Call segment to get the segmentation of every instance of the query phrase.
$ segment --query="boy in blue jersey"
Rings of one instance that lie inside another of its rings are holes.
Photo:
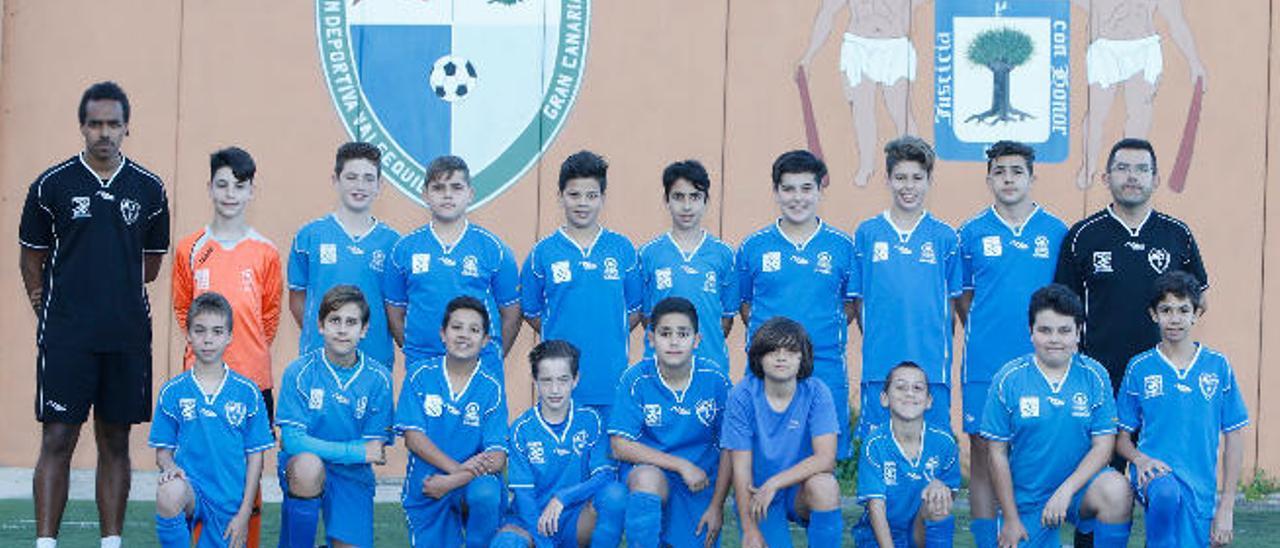
[[[834,400],[839,428],[836,458],[847,459],[853,456],[849,434],[848,376],[845,359],[848,324],[851,317],[846,309],[847,281],[852,268],[853,248],[849,236],[817,218],[816,211],[823,194],[822,180],[828,172],[825,164],[808,151],[798,150],[782,154],[775,160],[772,170],[773,193],[780,215],[775,222],[751,235],[741,245],[736,262],[742,300],[741,313],[749,341],[765,322],[774,317],[783,316],[799,322],[813,339],[813,375],[826,384]]]
[[[1106,370],[1094,360],[1077,353],[1084,316],[1081,299],[1065,286],[1051,283],[1031,296],[1028,315],[1034,352],[1009,362],[994,376],[983,414],[982,436],[988,438],[993,485],[1004,519],[998,538],[999,546],[1060,547],[1059,528],[1064,521],[1072,522],[1078,531],[1094,533],[1094,544],[1100,548],[1124,547],[1129,538],[1132,495],[1122,475],[1107,466],[1115,443],[1116,423],[1115,404]]]
[[[1007,362],[1032,351],[1025,315],[1030,296],[1036,290],[1052,281],[1060,244],[1067,230],[1066,225],[1031,199],[1030,190],[1034,182],[1034,149],[1019,142],[999,141],[987,149],[988,167],[986,181],[993,195],[993,204],[961,226],[959,234],[964,293],[956,302],[957,313],[966,329],[962,371],[962,422],[964,432],[969,435],[971,455],[969,490],[972,522],[971,527],[977,547],[995,547],[997,533],[995,501],[989,473],[987,443],[978,433],[992,375]]]
[[[596,408],[607,419],[619,377],[628,364],[629,333],[639,323],[642,300],[642,283],[635,249],[627,237],[600,226],[599,215],[605,200],[608,164],[597,154],[584,150],[569,156],[561,165],[558,181],[559,203],[564,212],[565,224],[552,234],[538,242],[527,257],[521,272],[520,301],[525,318],[542,339],[567,340],[582,352],[581,380],[573,395],[579,403]]]
[[[902,362],[889,371],[879,403],[889,409],[890,421],[873,431],[861,447],[857,483],[857,497],[866,510],[852,532],[857,546],[883,548],[917,546],[935,548],[952,546],[955,525],[952,513],[953,491],[960,487],[960,471],[957,444],[949,432],[925,422],[924,413],[932,402],[924,369],[912,362]]]
[[[339,284],[351,284],[359,288],[372,306],[368,334],[359,342],[358,349],[389,368],[394,362],[394,349],[383,303],[383,275],[391,249],[400,238],[398,232],[372,215],[371,208],[381,189],[380,168],[381,152],[376,146],[362,142],[348,142],[337,149],[332,181],[339,202],[332,213],[308,223],[298,230],[290,250],[288,266],[289,310],[300,328],[299,356],[324,346],[316,319],[322,296],[332,287]]]
[[[167,548],[191,548],[191,526],[202,524],[199,547],[243,547],[247,541],[249,521],[257,494],[263,463],[263,454],[274,442],[261,393],[252,381],[230,370],[222,361],[222,356],[231,339],[233,326],[231,305],[220,294],[210,292],[198,296],[188,309],[187,338],[196,359],[192,368],[167,382],[161,390],[148,444],[156,449],[156,462],[160,471],[156,496],[156,532],[161,545]]]
[[[412,546],[464,546],[473,547],[488,546],[497,530],[503,505],[501,473],[507,463],[507,410],[500,382],[488,372],[480,355],[489,342],[489,318],[485,304],[475,297],[461,296],[448,301],[438,336],[445,342],[446,355],[429,359],[412,368],[403,382],[394,427],[404,438],[409,454],[402,496]]]
[[[701,342],[695,349],[695,354],[717,363],[727,372],[729,361],[725,338],[733,326],[733,316],[739,311],[740,299],[732,249],[703,228],[702,221],[709,198],[710,180],[705,168],[696,159],[671,163],[662,173],[665,203],[672,219],[671,229],[639,248],[640,265],[644,286],[644,314],[651,319],[654,306],[667,297],[676,296],[688,299],[699,312]],[[646,357],[653,354],[646,337]]]
[[[864,437],[870,428],[888,422],[888,411],[878,404],[877,397],[883,390],[882,382],[891,368],[903,360],[921,364],[931,382],[932,407],[926,412],[926,421],[941,426],[949,426],[952,322],[952,299],[961,295],[961,268],[956,231],[926,211],[926,198],[931,186],[935,155],[929,144],[916,137],[904,136],[885,145],[887,182],[892,198],[890,209],[859,224],[854,236],[854,257],[847,295],[854,300],[854,314],[862,333],[862,398],[859,434]]]
[[[841,516],[839,486],[833,472],[835,466],[837,438],[841,428],[828,385],[812,377],[814,370],[813,347],[802,325],[782,316],[766,321],[752,337],[748,351],[749,375],[732,388],[727,402],[720,447],[731,452],[733,483],[744,548],[792,547],[788,521],[806,524],[809,547],[836,547],[842,545],[843,521]]]
[[[728,452],[719,450],[718,443],[726,398],[731,385],[721,365],[693,355],[700,339],[697,310],[691,302],[679,297],[668,297],[654,306],[649,336],[655,355],[628,368],[619,383],[608,430],[615,459],[621,461],[620,476],[630,491],[626,501],[625,530],[628,546],[645,547],[671,546],[676,548],[718,546],[724,503],[730,486],[731,472]]]
[[[404,348],[406,371],[412,371],[423,359],[443,356],[447,353],[445,344],[434,327],[442,324],[448,300],[460,295],[473,296],[484,304],[489,322],[486,326],[488,341],[480,356],[488,374],[500,382],[504,383],[503,358],[514,342],[521,326],[517,264],[513,251],[493,233],[468,221],[467,210],[474,196],[468,165],[457,156],[442,156],[429,164],[422,196],[432,216],[428,224],[406,235],[394,246],[385,272],[386,312],[393,336]]]
[[[539,343],[528,355],[538,399],[537,404],[518,417],[512,426],[509,446],[508,481],[515,505],[508,522],[494,539],[491,548],[576,548],[580,546],[615,547],[619,544],[626,499],[625,487],[615,481],[617,469],[609,454],[609,444],[602,419],[594,410],[575,404],[570,394],[578,380],[579,351],[566,341],[550,340]]]
[[[1243,442],[1240,430],[1249,424],[1248,412],[1232,369],[1225,356],[1192,340],[1191,331],[1202,311],[1201,283],[1187,272],[1171,270],[1157,278],[1149,310],[1153,321],[1160,326],[1161,341],[1156,347],[1131,359],[1117,398],[1120,431],[1116,451],[1130,462],[1129,475],[1138,499],[1146,508],[1146,545],[1155,548],[1186,546],[1228,545],[1233,539],[1233,508],[1242,465]],[[1215,503],[1220,438],[1224,438],[1222,493]],[[1136,447],[1133,433],[1139,432]]]
[[[318,312],[319,328],[325,347],[299,357],[285,371],[281,386],[281,397],[276,419],[281,430],[282,448],[278,460],[281,486],[285,489],[279,545],[283,548],[313,548],[318,520],[323,510],[326,538],[333,547],[368,547],[373,545],[373,500],[376,482],[370,464],[385,464],[385,446],[393,441],[390,428],[393,415],[393,398],[388,369],[357,349],[357,344],[368,330],[370,309],[358,287],[338,284],[325,293]]]

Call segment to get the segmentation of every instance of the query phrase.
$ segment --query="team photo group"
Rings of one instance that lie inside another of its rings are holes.
[[[990,204],[967,219],[941,220],[927,211],[936,155],[929,143],[910,135],[890,141],[881,152],[891,203],[869,220],[818,217],[828,168],[804,149],[779,154],[758,193],[776,202],[776,219],[734,244],[705,230],[703,217],[717,187],[698,160],[672,162],[648,184],[670,211],[670,229],[659,236],[615,233],[600,222],[610,183],[606,158],[586,149],[558,160],[557,197],[564,221],[521,258],[498,235],[467,220],[474,193],[465,159],[446,155],[429,164],[421,196],[430,218],[405,234],[371,215],[382,187],[382,151],[362,141],[338,146],[332,172],[333,210],[300,226],[287,248],[278,248],[246,222],[257,170],[251,153],[233,146],[212,152],[207,187],[212,213],[204,227],[171,243],[169,202],[161,180],[121,152],[132,110],[121,87],[104,81],[85,90],[77,111],[85,149],[34,178],[20,216],[20,268],[37,324],[36,414],[42,438],[33,487],[38,548],[55,547],[68,495],[70,458],[92,410],[101,547],[120,547],[132,467],[128,439],[133,425],[148,423],[158,477],[154,534],[165,547],[269,545],[260,530],[263,474],[280,478],[280,547],[373,546],[375,467],[401,442],[407,457],[401,503],[411,545],[421,547],[718,546],[724,536],[749,547],[791,547],[793,534],[811,546],[950,547],[957,536],[955,499],[962,484],[956,426],[969,438],[968,528],[977,547],[1061,546],[1060,527],[1072,524],[1080,545],[1127,546],[1137,503],[1149,547],[1230,544],[1248,414],[1228,358],[1196,340],[1195,325],[1205,310],[1208,276],[1190,227],[1153,207],[1160,180],[1155,149],[1144,139],[1116,141],[1103,166],[1111,204],[1070,226],[1034,201],[1035,149],[1019,142],[997,141],[985,153]],[[187,341],[184,368],[153,395],[151,311],[146,284],[168,278],[175,318]],[[301,327],[296,356],[276,385],[270,352],[283,315]],[[530,386],[505,386],[507,370],[530,371],[535,404],[512,420],[507,393],[529,393]],[[837,467],[856,462],[857,521],[846,523]],[[520,332],[531,328],[538,343],[526,354],[510,352]],[[729,357],[746,354],[743,378],[730,378]],[[403,384],[392,386],[397,347],[403,355]],[[861,363],[845,363],[849,340],[861,345]],[[745,349],[725,343],[733,329],[745,329]],[[643,331],[644,351],[628,348],[634,331]],[[276,451],[277,470],[263,470],[266,452]],[[961,379],[952,379],[953,354],[959,354]]]

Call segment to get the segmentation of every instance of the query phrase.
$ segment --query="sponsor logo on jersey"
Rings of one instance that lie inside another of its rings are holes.
[[[1148,263],[1156,273],[1161,274],[1167,270],[1171,262],[1171,256],[1168,251],[1162,248],[1156,248],[1154,247],[1149,250],[1147,255]]]
[[[205,268],[195,270],[193,274],[195,289],[198,291],[207,291],[210,287],[210,269]]]
[[[767,252],[762,255],[762,265],[761,267],[763,272],[775,272],[781,270],[781,253],[776,251],[770,251],[772,252]]]
[[[706,399],[698,401],[695,408],[697,418],[703,425],[708,427],[712,426],[717,414],[716,402],[711,399]]]
[[[309,391],[308,406],[309,410],[322,410],[325,397],[325,393],[324,389],[318,388],[314,388]]]
[[[1163,395],[1163,377],[1160,375],[1148,375],[1143,378],[1144,398],[1151,398],[1158,397]]]
[[[1145,251],[1145,244],[1141,242],[1132,240],[1125,242],[1125,246],[1134,251]]]
[[[897,485],[897,469],[896,462],[891,461],[883,463],[883,483],[887,486],[892,486]]]
[[[644,412],[644,421],[646,426],[653,427],[660,426],[662,421],[662,409],[660,405],[656,404],[645,404],[643,408]]]
[[[1198,383],[1201,394],[1207,400],[1212,400],[1218,390],[1220,383],[1219,376],[1215,373],[1201,373],[1198,378]]]
[[[370,255],[369,267],[371,271],[378,272],[384,272],[385,254],[382,250],[374,250]]]
[[[89,196],[76,196],[71,198],[72,206],[72,219],[86,218],[91,217],[90,207],[91,203]]]
[[[888,260],[889,254],[889,246],[887,242],[879,241],[873,243],[873,254],[872,259],[873,263],[878,262],[882,262]]]
[[[1110,251],[1095,251],[1092,258],[1093,270],[1095,274],[1100,273],[1108,273],[1113,272],[1112,263],[1112,255]]]
[[[424,253],[414,253],[411,257],[411,270],[412,274],[418,274],[430,272],[431,255]]]
[[[825,274],[830,274],[832,270],[832,262],[830,254],[824,251],[817,254],[817,263],[815,269],[818,273]]]
[[[1019,405],[1020,414],[1021,418],[1035,418],[1040,416],[1040,411],[1039,398],[1034,396],[1025,396],[1020,398]]]
[[[463,258],[462,265],[461,275],[471,277],[479,277],[478,264],[477,258],[473,255],[468,255]]]
[[[364,255],[364,250],[356,245],[348,245],[347,247],[349,252],[354,255],[359,256]]]
[[[588,432],[584,430],[579,430],[572,438],[572,442],[573,452],[578,455],[582,455],[586,449],[588,444]]]
[[[337,248],[336,244],[330,243],[323,243],[319,245],[320,264],[336,264],[337,260]]]
[[[936,476],[936,470],[941,465],[937,456],[932,456],[924,462],[925,477],[931,480]]]
[[[1081,392],[1077,392],[1072,395],[1072,407],[1071,414],[1075,417],[1087,417],[1090,415],[1089,400],[1085,394]]]
[[[708,271],[705,275],[702,291],[709,293],[718,293],[717,274],[713,271]]]
[[[687,274],[692,275],[696,275],[700,272],[698,269],[690,265],[685,264],[680,267]]]
[[[439,417],[443,415],[444,406],[443,403],[443,399],[438,394],[429,394],[425,396],[423,405],[424,413],[429,417]]]
[[[538,441],[531,441],[526,446],[530,463],[535,464],[545,464],[544,448],[542,442]]]
[[[1003,251],[1000,236],[990,236],[982,237],[983,255],[989,257],[996,257],[1001,256]]]
[[[655,270],[654,274],[656,290],[665,290],[671,288],[673,284],[672,279],[672,272],[670,268],[661,268]]]
[[[239,427],[244,421],[247,415],[247,406],[242,402],[235,401],[224,404],[224,414],[228,423],[233,427]]]
[[[445,266],[452,267],[456,265],[456,261],[447,255],[440,258],[440,262]]]
[[[104,190],[100,190],[96,192],[97,195],[105,200],[110,201],[114,201],[115,199],[114,195]]]
[[[240,273],[241,288],[243,292],[250,293],[254,292],[254,271],[251,269],[242,269]]]
[[[133,225],[137,220],[140,213],[141,207],[139,203],[131,199],[125,198],[120,203],[120,209],[122,218],[127,225]]]
[[[179,403],[180,413],[184,421],[193,421],[196,417],[196,400],[193,398],[180,398],[178,402]]]
[[[357,401],[354,411],[354,418],[358,420],[363,418],[366,413],[368,405],[368,400],[367,396],[361,396]]]
[[[552,276],[553,283],[557,284],[569,282],[572,280],[572,272],[570,264],[568,261],[558,261],[551,264]]]
[[[469,402],[465,407],[462,422],[463,426],[480,427],[480,419],[479,414],[480,408],[478,403],[474,402]]]
[[[936,264],[936,256],[933,244],[932,242],[923,242],[920,249],[920,257],[919,261],[922,263],[932,264]]]
[[[1050,255],[1049,239],[1043,235],[1035,237],[1034,243],[1033,258],[1048,259]]]

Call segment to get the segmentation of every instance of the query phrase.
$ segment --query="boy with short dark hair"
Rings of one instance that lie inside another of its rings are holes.
[[[338,284],[325,293],[317,315],[325,347],[299,357],[284,372],[277,424],[281,429],[282,447],[278,458],[280,483],[285,493],[281,522],[280,547],[314,548],[318,521],[323,510],[325,537],[334,548],[353,546],[367,547],[373,545],[373,503],[375,480],[371,464],[385,464],[385,446],[392,442],[393,397],[388,369],[356,349],[369,327],[370,307],[358,287]]]
[[[625,531],[628,546],[691,548],[718,544],[724,504],[730,485],[731,474],[729,453],[718,448],[725,403],[731,384],[721,365],[693,355],[700,341],[698,315],[694,305],[682,297],[668,297],[654,306],[649,335],[655,355],[631,366],[623,375],[617,388],[609,430],[614,457],[620,462],[620,477],[629,488],[625,514]]]
[[[497,531],[504,503],[501,474],[507,463],[507,408],[501,383],[483,366],[480,354],[489,342],[490,321],[485,304],[472,296],[458,296],[447,303],[438,335],[444,342],[447,354],[410,365],[400,393],[394,429],[404,437],[409,454],[402,498],[412,546],[464,546],[487,547]]]
[[[159,474],[156,497],[156,532],[161,545],[170,548],[191,548],[192,526],[202,526],[198,547],[244,547],[263,466],[263,452],[275,445],[262,396],[253,382],[229,369],[221,359],[233,335],[232,307],[218,292],[202,294],[191,303],[186,321],[187,338],[196,360],[193,367],[167,382],[160,392],[148,444],[155,448]]]
[[[394,348],[383,305],[383,275],[391,249],[400,238],[398,232],[372,215],[371,208],[381,189],[380,167],[381,151],[374,145],[362,142],[348,142],[337,148],[332,183],[339,202],[334,211],[301,227],[295,236],[290,251],[288,268],[289,310],[300,328],[299,354],[305,354],[323,346],[316,319],[321,299],[330,288],[339,284],[357,285],[372,305],[368,333],[357,347],[377,361],[389,367],[394,363]]]

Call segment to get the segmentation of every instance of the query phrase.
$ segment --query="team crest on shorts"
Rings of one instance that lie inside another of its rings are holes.
[[[939,0],[935,3],[934,60],[934,124],[938,156],[946,160],[985,161],[985,150],[989,144],[1006,139],[1027,143],[1035,149],[1037,161],[1055,163],[1065,161],[1070,148],[1070,2],[1043,0]]]
[[[1201,373],[1198,378],[1198,383],[1201,394],[1207,400],[1212,400],[1214,395],[1217,393],[1220,383],[1218,375],[1214,373]]]
[[[502,193],[538,161],[560,132],[578,96],[586,62],[591,10],[591,0],[504,0],[453,2],[410,2],[394,0],[316,0],[315,9],[318,47],[327,88],[343,125],[353,140],[370,142],[383,150],[382,171],[386,178],[407,197],[420,205],[426,165],[435,157],[448,154],[464,157],[472,167],[473,210]]]
[[[235,401],[224,404],[224,414],[228,423],[233,427],[239,427],[244,421],[247,415],[247,406],[242,402]]]

